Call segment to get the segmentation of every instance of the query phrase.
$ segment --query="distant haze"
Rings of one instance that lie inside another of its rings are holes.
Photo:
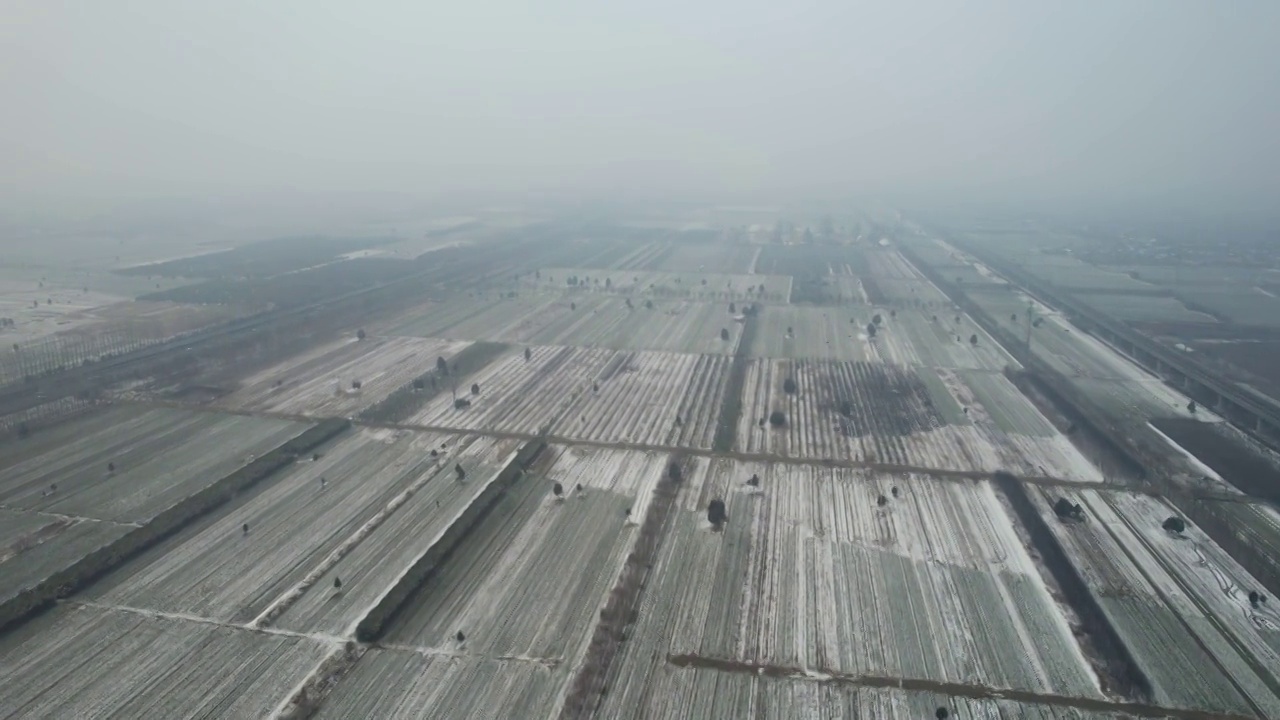
[[[6,208],[87,200],[365,194],[700,198],[716,200],[870,197],[888,202],[1195,205],[1232,212],[1271,209],[1280,192],[1280,2],[1225,2],[787,2],[743,0],[616,2],[367,2],[226,0],[219,2],[10,0],[0,29],[0,195]]]

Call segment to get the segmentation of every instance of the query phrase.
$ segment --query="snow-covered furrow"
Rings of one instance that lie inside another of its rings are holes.
[[[409,422],[416,424],[474,430],[532,433],[554,420],[551,432],[558,437],[628,444],[710,448],[723,397],[730,361],[727,357],[655,352],[621,353],[609,350],[585,348],[535,348],[529,361],[518,353],[459,381],[460,392],[468,391],[471,383],[479,384],[480,394],[466,396],[472,405],[462,410],[455,409],[450,395],[435,399]]]

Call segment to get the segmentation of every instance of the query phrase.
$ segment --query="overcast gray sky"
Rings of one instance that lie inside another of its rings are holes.
[[[885,2],[741,0],[356,2],[263,0],[86,2],[8,0],[0,24],[0,187],[9,204],[42,198],[244,195],[278,192],[435,192],[447,190],[662,193],[721,197],[828,196],[1108,199],[1193,198],[1270,206],[1280,194],[1280,3],[1268,1]]]

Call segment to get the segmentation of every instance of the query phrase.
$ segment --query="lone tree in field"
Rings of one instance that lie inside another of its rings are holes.
[[[480,393],[480,387],[478,383],[473,383],[470,390],[472,395],[478,396]]]
[[[1190,414],[1196,414],[1197,410],[1197,405],[1193,399],[1187,405],[1187,409]]]
[[[781,427],[787,424],[786,416],[781,410],[775,410],[770,413],[768,420],[771,425],[776,428]]]
[[[793,378],[786,378],[783,383],[783,389],[786,394],[795,394],[797,391],[797,384]]]
[[[866,328],[866,331],[868,338],[874,338],[876,335],[877,329],[874,323],[869,323]]]
[[[243,535],[247,536],[249,532],[249,524],[245,522],[242,526],[242,529]]]
[[[888,501],[886,497],[882,494],[877,496],[877,506],[882,507],[886,505]]]
[[[735,303],[731,302],[730,302],[728,307],[728,311],[731,315],[736,313],[736,307]]]
[[[896,318],[896,310],[891,310],[890,313],[890,317],[892,318]]]
[[[972,346],[976,347],[978,344],[978,338],[976,334],[971,334],[969,341]]]
[[[645,308],[648,309],[652,310],[654,306],[651,300],[646,300],[645,303]]]
[[[873,316],[872,321],[874,325],[878,326],[882,324],[882,315],[878,313]]]
[[[730,338],[729,331],[723,328],[720,332],[720,337],[722,341],[728,341]]]
[[[466,473],[464,469],[459,462],[455,466],[455,471],[457,478],[457,480],[461,481],[465,479]]]
[[[352,389],[359,390],[362,386],[361,380],[353,380],[351,384]]]
[[[759,487],[760,483],[760,479],[758,474],[754,474],[747,480],[746,484],[751,487]]]
[[[1185,521],[1176,516],[1171,516],[1164,521],[1161,526],[1165,531],[1179,535],[1185,532],[1186,526]]]
[[[553,493],[557,499],[563,499],[563,492],[564,492],[562,484],[560,482],[556,482],[552,487]]]
[[[462,630],[459,630],[455,636],[455,640],[460,644],[465,643],[465,636]]]
[[[362,328],[357,330],[356,336],[358,341],[364,340],[367,336],[365,330]]]
[[[724,501],[718,498],[710,501],[707,512],[707,517],[714,529],[719,530],[728,519],[726,508]]]
[[[438,372],[443,375],[448,375],[449,371],[448,364],[446,360],[443,356],[439,356],[436,363],[436,367]]]
[[[337,590],[340,590],[342,586],[342,582],[339,576],[335,576],[333,583],[333,587]]]
[[[109,462],[107,468],[109,473],[114,473],[115,471],[115,467],[114,462]]]
[[[949,716],[949,710],[945,707],[938,707],[935,712],[935,718],[938,720],[946,720]]]
[[[525,348],[524,353],[524,357],[526,361],[530,361],[532,356],[531,349],[529,348]]]

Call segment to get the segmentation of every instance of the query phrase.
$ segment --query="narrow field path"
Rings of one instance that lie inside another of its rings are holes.
[[[815,674],[798,667],[759,664],[686,655],[672,655],[667,658],[669,664],[682,668],[714,670],[725,672],[758,674],[803,681],[835,683],[860,687],[894,689],[930,692],[978,700],[1013,700],[1021,703],[1074,709],[1097,713],[1117,713],[1150,718],[1176,718],[1180,720],[1252,720],[1252,716],[1236,714],[1175,708],[1125,701],[1065,696],[1037,692],[994,688],[975,684],[967,684],[921,679],[850,674],[821,670]]]

